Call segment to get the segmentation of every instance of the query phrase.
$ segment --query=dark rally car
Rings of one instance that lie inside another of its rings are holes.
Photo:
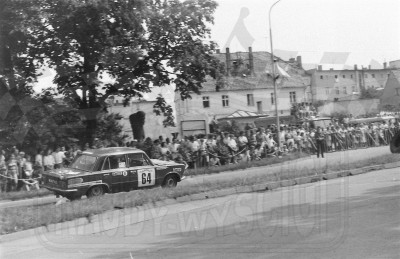
[[[85,194],[88,197],[99,196],[105,193],[112,193],[159,186],[166,187],[175,187],[179,181],[184,179],[183,173],[186,168],[185,164],[179,164],[174,162],[157,160],[152,160],[141,150],[133,148],[118,147],[93,150],[88,150],[77,156],[68,168],[58,169],[47,171],[42,175],[41,186],[52,191],[57,195],[60,195],[71,200],[78,199]]]

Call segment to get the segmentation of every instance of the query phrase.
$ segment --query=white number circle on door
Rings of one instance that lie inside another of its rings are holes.
[[[148,169],[139,169],[137,173],[138,177],[138,187],[150,186],[155,185],[155,172],[154,168],[150,168]]]

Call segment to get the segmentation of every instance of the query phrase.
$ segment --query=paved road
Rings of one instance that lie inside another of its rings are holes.
[[[0,258],[237,258],[249,257],[256,258],[400,258],[400,171],[395,168],[356,176],[279,189],[275,191],[234,195],[213,199],[170,205],[159,208],[135,209],[125,214],[121,211],[116,211],[99,221],[85,226],[70,226],[65,229],[58,228],[54,231],[48,232],[37,231],[31,236],[12,235],[0,237],[1,251]]]
[[[374,157],[386,154],[390,154],[389,147],[385,146],[380,147],[354,150],[349,150],[341,152],[327,153],[324,159],[319,159],[314,156],[307,157],[275,165],[255,168],[249,168],[244,170],[234,171],[229,171],[218,174],[208,175],[201,175],[187,178],[178,185],[187,186],[199,184],[207,182],[223,181],[227,179],[240,178],[244,178],[248,176],[269,174],[276,172],[282,172],[289,171],[286,169],[301,169],[328,168],[332,165],[342,164],[344,167],[351,162],[363,160],[367,160]],[[33,206],[55,203],[61,199],[56,199],[52,194],[52,196],[16,201],[0,201],[0,209],[9,207],[28,206]]]

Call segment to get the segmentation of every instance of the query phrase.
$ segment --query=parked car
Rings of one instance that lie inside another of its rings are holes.
[[[170,161],[152,160],[141,150],[133,148],[119,147],[107,148],[88,150],[83,152],[74,159],[68,168],[64,168],[47,171],[43,173],[41,181],[41,186],[52,191],[57,195],[60,195],[71,200],[78,199],[85,195],[88,197],[100,196],[106,193],[113,193],[160,186],[165,187],[175,187],[177,183],[184,179],[183,175],[187,166]]]

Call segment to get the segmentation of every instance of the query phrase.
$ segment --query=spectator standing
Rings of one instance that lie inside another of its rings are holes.
[[[2,192],[6,192],[7,178],[7,166],[4,154],[5,152],[2,150],[0,150],[0,193]]]
[[[161,159],[165,161],[171,160],[170,159],[170,157],[171,153],[168,148],[166,142],[162,142],[161,145]]]
[[[36,171],[37,170],[38,170],[40,175],[42,174],[44,170],[43,165],[43,155],[44,153],[42,149],[38,149],[38,151],[35,157],[34,167]]]
[[[149,156],[153,159],[162,159],[161,145],[159,140],[157,138],[155,141],[154,139],[153,145],[151,149],[151,156]]]
[[[65,158],[65,155],[63,151],[58,147],[57,147],[55,151],[54,151],[52,155],[53,155],[54,159],[54,169],[57,169],[62,168],[63,163]]]
[[[55,159],[54,161],[54,156],[52,154],[52,150],[50,149],[47,150],[47,154],[48,155],[44,156],[43,160],[43,164],[44,168],[45,171],[54,169]]]
[[[8,170],[7,169],[8,174],[7,185],[7,191],[14,191],[17,189],[18,179],[18,163],[14,153],[12,154],[11,154],[10,158],[7,164]]]
[[[24,168],[25,172],[25,179],[24,181],[26,190],[29,191],[31,187],[34,187],[35,189],[39,189],[39,187],[37,181],[33,179],[33,166],[30,155],[28,155],[27,154]]]
[[[325,137],[320,127],[318,127],[314,137],[316,141],[317,155],[317,159],[321,155],[323,159],[324,157],[324,145]]]

